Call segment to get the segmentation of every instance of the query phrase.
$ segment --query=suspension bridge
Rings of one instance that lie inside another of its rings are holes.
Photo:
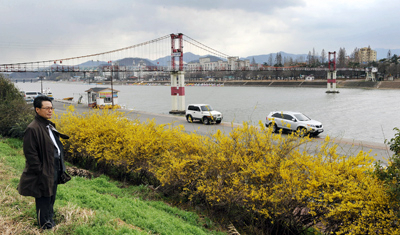
[[[264,66],[263,64],[250,64],[250,60],[243,60],[238,56],[231,56],[217,50],[181,33],[167,35],[142,43],[110,51],[79,56],[40,61],[16,63],[4,64],[0,64],[0,73],[8,73],[39,72],[48,75],[55,73],[79,73],[86,77],[92,77],[96,74],[111,78],[111,89],[114,93],[112,86],[113,77],[116,73],[119,79],[125,79],[144,72],[152,76],[170,76],[169,80],[171,84],[172,109],[169,113],[185,113],[185,73],[190,74],[201,72],[205,72],[224,71],[228,72],[247,71],[290,71],[294,74],[297,71],[326,71],[327,75],[327,93],[339,93],[336,89],[336,71],[365,71],[361,68],[336,68],[336,52],[329,52],[328,64],[328,68],[321,67],[317,68],[313,68],[301,66],[281,67]],[[114,98],[112,98],[111,103],[114,107]],[[331,60],[331,53],[334,57]]]
[[[158,71],[162,72],[185,71],[189,72],[204,71],[306,71],[329,71],[329,68],[313,68],[301,66],[279,67],[265,66],[262,64],[250,64],[250,60],[242,60],[237,56],[231,56],[204,44],[186,35],[180,33],[167,35],[148,41],[134,45],[114,50],[103,52],[73,57],[62,58],[40,61],[0,64],[0,72],[6,73],[19,72],[81,72],[85,73],[108,72],[123,72],[125,73],[143,71]],[[364,68],[337,68],[338,71],[364,71]],[[200,55],[200,59],[197,57],[192,55]],[[130,60],[126,58],[136,58]],[[185,47],[185,53],[182,52]]]

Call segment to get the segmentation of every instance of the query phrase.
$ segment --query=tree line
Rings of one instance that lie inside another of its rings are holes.
[[[340,47],[336,54],[336,68],[367,68],[374,67],[378,68],[378,77],[382,79],[386,79],[389,77],[400,78],[400,70],[399,63],[400,57],[396,54],[392,54],[390,50],[388,50],[387,57],[376,61],[372,61],[361,63],[360,52],[360,48],[354,48],[349,55],[346,50],[347,49]],[[319,53],[313,48],[308,54],[306,58],[302,56],[295,58],[288,56],[284,56],[279,52],[274,55],[270,53],[268,60],[262,64],[265,66],[280,67],[290,67],[295,66],[317,68],[328,68],[329,59],[334,60],[333,56],[329,57],[329,53],[324,49]],[[369,45],[367,52],[372,51]],[[366,58],[370,58],[371,54],[367,54]],[[349,74],[345,74],[351,77],[354,73]],[[251,64],[255,64],[254,57]]]

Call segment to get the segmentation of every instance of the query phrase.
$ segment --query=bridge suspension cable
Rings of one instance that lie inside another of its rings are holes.
[[[12,64],[14,65],[19,65],[39,63],[50,63],[54,61],[66,61],[70,60],[86,58],[103,55],[109,54],[126,50],[135,48],[153,43],[170,38],[170,35],[165,35],[167,36],[159,37],[159,38],[148,41],[138,44],[122,48],[110,51],[99,53],[86,55],[74,57],[65,58],[61,59],[51,60],[39,61],[31,62],[17,63]],[[11,64],[0,64],[0,66],[6,66]]]
[[[226,59],[231,56],[226,54],[212,48],[203,44],[188,36],[184,34],[184,37],[185,35],[184,41],[194,46],[198,47],[215,55],[219,57],[225,58]],[[185,40],[185,37],[186,38],[190,40],[187,40]]]

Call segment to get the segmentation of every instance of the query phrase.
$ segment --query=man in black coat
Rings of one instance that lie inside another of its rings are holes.
[[[54,212],[53,208],[56,196],[58,183],[66,183],[60,179],[64,179],[65,174],[64,155],[64,151],[63,146],[59,138],[67,138],[69,137],[59,133],[55,128],[55,124],[49,120],[52,116],[54,108],[50,99],[45,96],[39,96],[34,99],[33,105],[36,113],[35,119],[30,123],[25,131],[23,142],[23,149],[26,160],[26,164],[20,179],[18,190],[21,195],[35,197],[37,217],[39,226],[44,229],[52,229],[55,225],[54,218]]]

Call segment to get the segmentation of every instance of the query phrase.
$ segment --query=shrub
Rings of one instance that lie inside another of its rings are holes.
[[[310,210],[310,214],[314,217],[319,217],[324,227],[326,232],[333,232],[337,234],[370,234],[374,233],[385,234],[395,234],[399,232],[396,224],[397,220],[394,214],[393,205],[398,202],[391,201],[382,182],[372,174],[374,158],[366,152],[360,151],[356,156],[351,156],[339,155],[336,151],[337,145],[329,146],[327,140],[314,157],[308,158],[299,158],[300,161],[305,160],[301,168],[295,168],[297,172],[292,172],[292,175],[300,175],[292,188],[300,189],[295,196],[305,203]],[[293,180],[286,178],[289,182]]]
[[[140,183],[149,182],[153,184],[157,184],[148,170],[148,167],[153,158],[176,148],[175,146],[181,139],[180,137],[183,133],[180,126],[173,128],[167,125],[155,125],[155,121],[150,121],[145,124],[140,124],[138,120],[131,121],[126,118],[123,113],[107,109],[103,110],[95,109],[87,113],[79,114],[73,112],[74,107],[70,105],[68,114],[56,115],[54,121],[58,123],[58,129],[71,137],[65,144],[71,161],[93,167],[97,166],[97,170],[104,171],[114,171],[116,177],[135,177],[130,180],[139,180]]]
[[[3,102],[0,102],[0,110],[2,110],[0,113],[0,135],[5,136],[16,137],[20,138],[22,137],[27,126],[33,118],[33,112],[29,106],[28,106],[18,90],[13,83],[6,79],[0,74],[0,98]]]
[[[400,129],[396,127],[393,129],[397,132],[393,138],[389,141],[384,141],[390,146],[390,150],[392,150],[395,154],[399,156],[400,154]]]
[[[315,155],[299,150],[311,142],[309,138],[299,138],[294,134],[286,136],[274,135],[261,124],[259,128],[244,123],[243,127],[234,129],[228,136],[218,132],[209,140],[203,142],[208,148],[200,154],[186,154],[180,151],[164,153],[155,169],[157,179],[167,185],[179,185],[182,192],[189,195],[192,200],[205,201],[214,209],[242,226],[247,223],[257,227],[268,234],[274,233],[285,234],[291,233],[298,234],[304,233],[308,227],[323,224],[323,232],[343,233],[348,230],[361,234],[379,231],[384,233],[396,231],[393,213],[393,205],[380,181],[371,174],[374,159],[364,151],[355,156],[343,156],[336,153],[336,145],[329,146],[330,141],[328,137],[324,144],[317,150],[312,149]]]
[[[394,153],[394,156],[389,157],[387,167],[382,162],[378,162],[375,166],[375,170],[374,172],[379,179],[383,181],[387,188],[387,190],[393,202],[400,202],[400,128],[393,128],[397,132],[393,138],[389,141],[386,140],[385,143],[389,144],[390,148]],[[398,204],[394,204],[393,206],[397,214],[397,217],[400,218],[400,208]]]
[[[295,133],[285,136],[274,134],[260,122],[258,126],[251,126],[246,123],[227,134],[218,131],[212,136],[185,133],[182,126],[156,125],[153,120],[143,123],[128,120],[123,113],[113,110],[94,110],[83,114],[73,113],[73,106],[69,106],[69,112],[55,117],[59,130],[71,136],[65,144],[67,151],[71,154],[70,159],[102,167],[108,172],[112,171],[123,176],[136,174],[138,178],[143,177],[140,183],[149,184],[161,184],[160,190],[167,195],[177,197],[183,202],[189,202],[196,206],[204,206],[225,221],[231,221],[250,234],[301,234],[318,225],[321,231],[342,234],[368,234],[372,233],[391,234],[398,233],[396,211],[398,199],[393,200],[387,192],[387,187],[373,173],[373,157],[366,152],[361,151],[355,156],[339,155],[336,150],[337,146],[327,137],[320,147],[315,147],[310,138],[298,138]]]

